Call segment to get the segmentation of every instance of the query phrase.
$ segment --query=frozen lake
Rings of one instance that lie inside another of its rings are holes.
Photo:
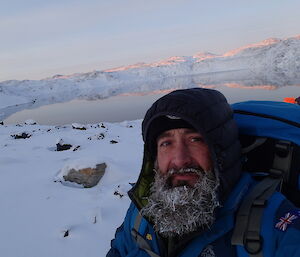
[[[32,119],[36,121],[40,124],[51,125],[59,125],[68,124],[76,122],[84,124],[91,123],[98,123],[103,121],[112,122],[118,122],[128,120],[142,119],[146,111],[156,99],[177,88],[160,91],[120,95],[98,100],[73,100],[68,102],[45,105],[35,108],[34,105],[30,107],[32,109],[24,109],[16,112],[4,119],[4,124],[16,124],[24,121],[28,119]],[[205,87],[217,89],[225,95],[230,103],[248,100],[264,100],[281,101],[286,97],[298,97],[300,94],[300,85],[286,86],[277,87],[272,85],[242,86],[236,83],[232,83],[225,85],[210,85]],[[188,85],[184,85],[180,87],[185,88],[191,87]]]

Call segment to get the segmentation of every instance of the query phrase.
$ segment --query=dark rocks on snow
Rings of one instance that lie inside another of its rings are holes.
[[[82,130],[86,130],[86,126],[85,128],[83,125],[75,123],[73,123],[72,126],[73,129]]]
[[[114,195],[119,196],[121,198],[125,195],[123,194],[122,194],[118,191],[116,190],[114,193]]]
[[[64,231],[64,237],[68,237],[69,235],[69,230],[65,230],[67,231]]]
[[[110,142],[111,144],[115,144],[119,142],[118,141],[112,140]]]
[[[4,125],[4,122],[2,121],[0,121],[0,125]]]
[[[31,136],[31,135],[25,132],[21,132],[23,133],[15,134],[11,135],[11,137],[13,137],[15,139],[24,139],[32,137]]]
[[[98,136],[97,134],[97,139],[104,139],[105,137],[106,136],[102,133],[101,132]]]
[[[100,134],[94,136],[88,137],[88,140],[97,139],[95,140],[100,140],[105,138],[105,137],[104,133],[100,133]]]
[[[73,149],[73,151],[77,151],[80,147],[79,145],[77,146]]]
[[[68,150],[73,146],[70,144],[65,144],[57,143],[56,145],[57,149],[55,150],[60,151]]]
[[[24,124],[27,125],[36,125],[37,123],[37,122],[31,119],[29,119],[25,121]]]

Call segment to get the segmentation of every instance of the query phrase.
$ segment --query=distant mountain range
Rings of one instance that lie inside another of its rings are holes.
[[[214,84],[228,83],[236,87],[253,86],[269,86],[274,88],[294,84],[300,84],[300,35],[284,39],[271,38],[255,44],[245,46],[228,52],[222,55],[218,55],[210,53],[198,53],[192,56],[177,56],[153,63],[141,63],[107,70],[84,73],[78,73],[70,75],[56,75],[52,77],[40,80],[8,80],[0,83],[0,108],[15,108],[15,105],[25,104],[27,108],[34,103],[40,105],[71,100],[76,98],[97,99],[125,93],[141,93],[190,86],[208,86]]]
[[[279,73],[284,76],[293,78],[299,76],[300,64],[300,35],[285,39],[270,38],[258,43],[245,46],[239,48],[228,52],[222,55],[217,55],[212,53],[202,52],[196,54],[192,56],[175,56],[158,62],[150,63],[139,63],[135,64],[102,71],[96,71],[85,73],[79,73],[71,75],[57,75],[47,79],[73,79],[77,80],[86,79],[102,79],[106,76],[111,79],[143,79],[163,78],[177,76],[195,75],[209,73],[243,70],[247,70],[257,76],[266,76],[270,73]]]

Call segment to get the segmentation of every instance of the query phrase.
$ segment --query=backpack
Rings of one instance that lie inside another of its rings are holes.
[[[293,104],[281,102],[267,101],[248,101],[237,103],[232,105],[234,112],[234,118],[238,124],[243,158],[242,164],[244,170],[254,174],[254,178],[259,181],[254,187],[243,201],[237,213],[236,223],[232,238],[232,245],[243,245],[249,255],[258,257],[262,256],[262,250],[263,240],[260,234],[260,229],[263,212],[269,198],[276,190],[281,192],[288,199],[297,206],[300,207],[300,106]]]

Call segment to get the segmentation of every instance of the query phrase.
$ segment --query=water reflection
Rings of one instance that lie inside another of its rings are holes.
[[[103,121],[114,122],[139,119],[143,117],[146,110],[151,104],[163,94],[148,94],[150,95],[138,96],[117,96],[101,100],[73,100],[65,103],[61,103],[44,106],[34,109],[21,111],[14,114],[4,120],[4,124],[14,124],[25,121],[27,119],[33,119],[40,124],[55,125],[59,125],[68,124],[76,122],[86,124],[98,123]]]
[[[221,79],[215,74],[214,76],[208,75],[194,76],[176,77],[158,81],[138,83],[136,87],[127,92],[126,87],[123,90],[110,88],[110,94],[103,94],[98,97],[94,95],[86,97],[89,99],[105,98],[98,100],[73,100],[68,102],[45,105],[45,102],[38,102],[21,106],[11,107],[3,111],[4,119],[5,124],[14,124],[22,122],[27,119],[34,119],[40,124],[62,125],[77,122],[85,124],[88,123],[96,123],[104,121],[113,122],[117,122],[127,120],[142,119],[146,111],[154,101],[163,95],[173,90],[194,87],[200,87],[213,88],[222,92],[227,98],[230,103],[248,100],[267,100],[282,101],[284,97],[296,97],[300,95],[300,84],[297,80],[293,82],[287,81],[284,87],[281,83],[271,84],[263,79],[257,80],[245,76],[240,78],[235,74],[235,81],[230,80],[232,73],[223,73]]]

